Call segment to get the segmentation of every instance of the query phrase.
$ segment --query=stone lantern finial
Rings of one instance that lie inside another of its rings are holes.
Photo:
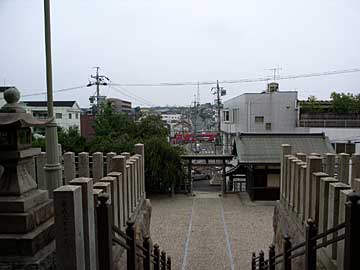
[[[0,112],[5,113],[26,113],[26,110],[18,103],[20,99],[20,93],[18,89],[14,87],[11,87],[4,92],[4,98],[7,103],[7,104],[3,106],[0,110]]]

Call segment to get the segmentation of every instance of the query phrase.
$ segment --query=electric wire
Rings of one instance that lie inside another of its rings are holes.
[[[83,88],[87,86],[86,85],[83,85],[79,86],[67,88],[56,90],[53,92],[56,93],[70,91]],[[25,94],[21,96],[23,97],[29,97],[34,96],[45,95],[48,93],[45,91],[44,92],[40,92],[29,94]]]
[[[141,102],[143,102],[154,105],[152,102],[144,98],[133,93],[129,90],[121,86],[116,86],[118,87],[123,91],[127,93],[128,93],[128,95],[132,96],[136,99],[139,99],[143,101]],[[110,84],[109,86],[111,87],[112,86],[116,88],[117,87]]]
[[[117,92],[133,100],[139,102],[137,103],[150,106],[152,107],[156,105],[147,102],[141,101],[143,100],[138,99],[135,97],[126,93],[120,89],[112,85],[110,85],[111,88]]]
[[[148,83],[112,83],[113,85],[120,86],[131,86],[142,87],[147,86],[149,87],[154,86],[186,86],[209,85],[213,85],[217,83],[216,81],[192,81],[194,82],[188,81],[190,82],[170,82]],[[348,69],[329,71],[324,72],[310,73],[293,75],[281,76],[277,76],[276,80],[285,80],[302,78],[315,77],[335,75],[342,74],[360,72],[360,68],[356,68],[352,69]],[[243,83],[260,82],[269,81],[274,79],[272,75],[267,77],[252,78],[248,78],[233,80],[224,80],[218,82],[224,84],[232,84]]]
[[[188,81],[190,82],[170,82],[148,83],[119,83],[111,82],[110,86],[115,87],[120,87],[124,90],[117,89],[118,91],[123,92],[131,92],[123,87],[125,86],[142,87],[165,86],[186,86],[209,85],[213,85],[217,83],[216,81],[198,81],[194,82]],[[324,72],[301,74],[295,75],[281,76],[277,76],[276,80],[285,80],[303,78],[315,77],[328,76],[342,74],[360,72],[360,68],[356,68],[352,69],[348,69],[329,71]],[[253,82],[263,82],[273,80],[272,76],[267,77],[253,78],[247,78],[235,80],[224,80],[218,82],[224,84],[250,83]],[[85,85],[78,86],[56,90],[55,89],[54,93],[58,93],[63,92],[84,88],[87,86]],[[22,95],[22,97],[29,97],[34,96],[45,95],[48,93],[45,91],[42,92],[32,93]],[[142,104],[148,104],[152,103],[145,99],[138,96],[132,93],[131,95],[137,97],[133,99],[141,99]],[[127,96],[129,94],[121,93]]]

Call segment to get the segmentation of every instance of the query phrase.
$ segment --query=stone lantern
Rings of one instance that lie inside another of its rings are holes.
[[[29,266],[34,266],[30,269],[45,269],[42,264],[49,261],[53,255],[54,230],[53,213],[53,203],[49,198],[48,191],[38,189],[36,181],[29,172],[28,169],[32,162],[34,157],[40,153],[40,148],[31,148],[32,138],[32,134],[31,127],[44,125],[53,119],[40,121],[32,117],[18,102],[20,98],[20,92],[15,88],[10,88],[4,92],[4,97],[7,103],[0,110],[0,270],[3,265],[9,267],[5,269],[23,269],[20,265]]]

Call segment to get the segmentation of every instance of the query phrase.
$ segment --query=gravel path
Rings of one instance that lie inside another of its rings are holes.
[[[158,243],[172,258],[172,269],[190,270],[201,269],[213,270],[226,269],[250,269],[250,260],[252,251],[266,250],[272,241],[273,234],[272,227],[272,221],[274,202],[251,202],[245,192],[240,195],[232,194],[227,195],[223,198],[214,192],[198,192],[194,197],[183,195],[176,195],[173,199],[165,196],[150,197],[153,208],[151,224],[151,233],[153,241]]]

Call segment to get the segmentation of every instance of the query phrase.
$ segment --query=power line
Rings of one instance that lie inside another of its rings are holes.
[[[113,85],[120,86],[134,86],[139,87],[148,86],[146,87],[153,86],[186,86],[209,85],[216,85],[218,81],[209,81],[193,82],[170,82],[148,83],[122,83],[124,84],[117,83],[113,83]],[[354,69],[350,69],[330,71],[314,73],[299,74],[295,75],[279,76],[276,78],[279,80],[284,80],[301,78],[314,77],[327,76],[341,74],[360,72],[360,68],[356,68]],[[269,81],[273,79],[273,75],[272,77],[267,76],[267,77],[252,78],[248,78],[233,80],[225,80],[219,81],[219,83],[226,84],[248,83],[255,82],[260,82]]]
[[[141,100],[146,103],[153,104],[152,102],[142,97],[135,94],[129,90],[121,86],[117,86],[120,88],[127,93],[129,93],[127,94]],[[116,87],[114,86],[111,83],[110,86],[111,86]]]
[[[55,89],[54,93],[64,92],[78,89],[84,88],[87,86],[85,85],[80,85],[82,86],[70,87],[72,88],[67,88],[56,90]],[[46,90],[45,92],[40,92],[31,94],[27,94],[21,96],[23,97],[27,97],[34,96],[44,95],[47,94]]]
[[[151,83],[139,83],[125,84],[127,83],[122,84],[113,82],[110,86],[116,86],[120,87],[129,86],[140,87],[147,86],[145,87],[158,86],[186,86],[209,85],[216,85],[217,81],[204,81],[198,82],[173,82]],[[302,78],[315,77],[336,75],[340,74],[353,73],[360,72],[360,68],[356,68],[354,69],[350,69],[330,71],[325,72],[313,73],[302,74],[296,75],[280,76],[276,79],[281,80],[285,80]],[[233,80],[225,80],[219,81],[219,83],[226,84],[248,83],[255,82],[261,82],[268,81],[272,80],[272,77],[260,77],[258,78],[253,78]],[[69,91],[78,89],[86,87],[86,85],[82,85],[74,87],[55,90],[54,93]],[[44,90],[43,92],[21,95],[24,97],[44,95],[48,93]]]
[[[116,91],[127,97],[140,103],[141,104],[147,105],[150,106],[156,106],[153,104],[149,103],[146,101],[141,100],[133,96],[126,93],[122,90],[112,85],[110,85],[111,88]]]

